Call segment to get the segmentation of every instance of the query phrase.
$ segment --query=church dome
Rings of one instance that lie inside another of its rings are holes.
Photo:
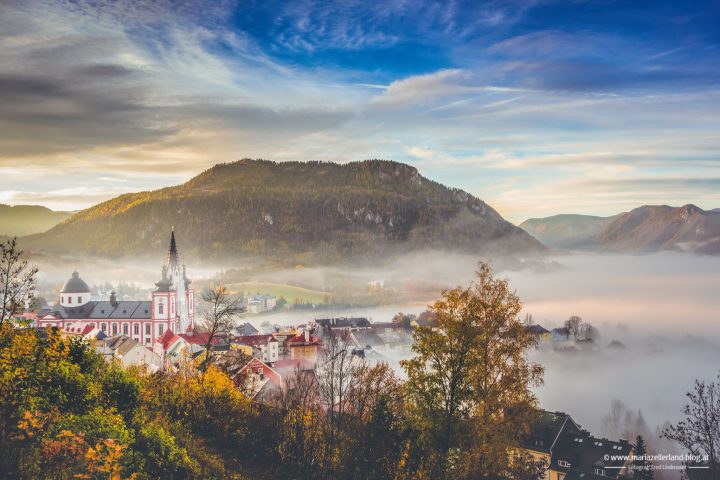
[[[90,287],[79,277],[79,273],[76,271],[74,271],[71,278],[66,282],[61,291],[61,293],[86,293],[90,292]]]

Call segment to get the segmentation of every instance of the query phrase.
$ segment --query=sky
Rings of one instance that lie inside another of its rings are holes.
[[[1,0],[0,5],[0,203],[45,205],[53,209],[78,210],[122,193],[158,188],[183,182],[216,163],[242,159],[354,161],[379,157],[410,163],[428,178],[464,189],[488,202],[511,222],[560,213],[611,215],[645,204],[697,205],[703,208],[720,208],[720,5],[717,0],[677,1],[611,0],[391,1],[319,0],[275,1]]]

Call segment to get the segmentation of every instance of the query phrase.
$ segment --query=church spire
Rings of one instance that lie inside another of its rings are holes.
[[[171,233],[171,238],[169,250],[168,255],[168,265],[172,267],[173,266],[179,266],[179,259],[176,242],[174,234],[174,226]]]

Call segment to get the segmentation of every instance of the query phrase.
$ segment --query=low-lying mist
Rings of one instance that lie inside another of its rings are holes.
[[[581,254],[529,259],[506,257],[489,259],[497,276],[507,278],[523,302],[525,313],[549,330],[562,325],[570,315],[579,315],[599,330],[598,351],[570,354],[553,352],[550,348],[533,352],[532,358],[546,367],[545,385],[536,389],[541,405],[548,410],[568,412],[582,425],[597,435],[609,435],[602,421],[614,399],[621,399],[630,410],[640,410],[651,431],[664,422],[679,420],[687,392],[696,378],[714,380],[720,367],[720,258],[679,253],[666,253],[642,256]],[[331,316],[366,316],[377,322],[390,320],[396,312],[418,313],[440,296],[441,289],[467,285],[472,280],[479,257],[432,251],[410,254],[377,264],[358,267],[312,267],[297,269],[271,269],[242,264],[218,266],[188,265],[188,273],[199,287],[231,276],[234,281],[253,281],[289,284],[325,292],[361,290],[371,284],[381,286],[394,293],[375,305],[327,308],[320,311],[302,310],[248,316],[244,319],[258,327],[265,322],[282,325],[305,323],[315,318]],[[135,282],[148,288],[157,280],[160,265],[150,265],[146,262],[115,264],[90,260],[52,261],[39,257],[45,285],[59,286],[78,267],[88,283]],[[613,340],[621,342],[625,348],[611,349],[606,346]]]

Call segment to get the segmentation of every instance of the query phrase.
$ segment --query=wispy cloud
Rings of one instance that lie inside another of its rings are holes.
[[[427,176],[471,191],[514,219],[573,208],[596,214],[663,200],[662,189],[668,192],[666,202],[715,202],[709,185],[682,179],[720,178],[720,83],[720,54],[714,34],[713,11],[701,1],[687,23],[671,23],[680,7],[676,5],[634,23],[632,2],[621,2],[610,9],[551,1],[470,2],[394,1],[374,4],[352,0],[317,2],[158,1],[16,0],[0,3],[0,175],[13,187],[0,190],[0,201],[78,208],[126,191],[147,189],[180,182],[215,163],[244,157],[346,161],[367,158],[390,158],[415,164]],[[626,11],[632,27],[617,26],[617,9]],[[648,183],[650,178],[665,178],[663,185]],[[597,179],[592,190],[581,182]]]

